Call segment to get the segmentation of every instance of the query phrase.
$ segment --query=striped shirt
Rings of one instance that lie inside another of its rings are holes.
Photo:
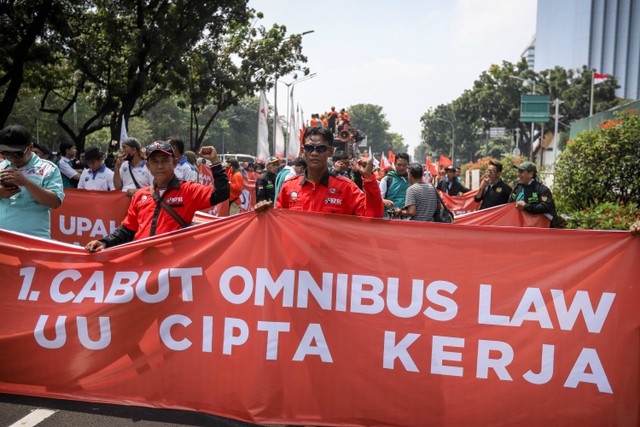
[[[416,215],[410,218],[412,221],[421,221],[432,222],[434,218],[434,214],[436,210],[438,201],[435,188],[430,184],[423,182],[418,182],[409,187],[406,192],[405,209],[409,206],[416,205]]]

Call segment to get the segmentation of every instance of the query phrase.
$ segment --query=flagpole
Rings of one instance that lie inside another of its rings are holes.
[[[593,114],[594,94],[594,71],[592,70],[591,88],[590,103],[590,112],[589,116],[591,117]]]

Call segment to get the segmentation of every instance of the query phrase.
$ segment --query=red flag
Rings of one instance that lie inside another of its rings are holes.
[[[428,171],[431,176],[437,176],[438,174],[438,170],[437,165],[432,162],[429,156],[426,156],[426,165],[425,169]]]
[[[381,155],[380,168],[385,171],[389,171],[393,169],[393,167],[387,158],[384,154],[385,153],[381,153]]]
[[[594,73],[593,76],[593,83],[594,85],[597,84],[604,82],[610,77],[604,74]]]
[[[395,154],[390,150],[389,149],[388,156],[389,161],[393,166],[395,163]]]
[[[453,164],[452,160],[445,156],[440,155],[439,165],[441,166],[445,166],[444,167],[448,166],[452,166]]]

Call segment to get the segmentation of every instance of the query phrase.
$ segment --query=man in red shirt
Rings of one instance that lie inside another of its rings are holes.
[[[229,182],[224,169],[219,161],[215,148],[209,146],[201,148],[199,154],[212,163],[211,169],[214,177],[214,187],[204,186],[195,182],[178,180],[173,171],[178,162],[173,153],[171,145],[163,141],[157,141],[150,145],[146,150],[148,156],[146,164],[154,178],[153,184],[137,191],[133,197],[126,216],[121,225],[109,235],[102,239],[89,242],[86,246],[87,252],[97,252],[109,247],[183,228],[192,222],[195,212],[217,204],[229,198]]]
[[[384,211],[384,207],[378,184],[373,174],[371,160],[367,158],[359,159],[357,165],[363,179],[363,193],[354,182],[347,178],[330,174],[328,167],[328,158],[333,154],[333,134],[327,127],[308,127],[303,135],[305,157],[307,168],[304,174],[285,181],[277,197],[276,207],[297,210],[363,216],[381,218]],[[273,204],[268,202],[261,202],[254,207],[258,212],[267,210]]]

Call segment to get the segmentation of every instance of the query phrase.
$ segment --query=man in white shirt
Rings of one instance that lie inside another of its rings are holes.
[[[178,160],[178,164],[174,170],[175,176],[182,181],[187,181],[198,182],[198,174],[195,168],[184,155],[185,148],[184,143],[182,140],[176,137],[171,137],[166,141],[172,146],[175,156]]]
[[[117,158],[114,169],[114,184],[116,189],[124,191],[131,197],[141,188],[145,187],[153,183],[153,177],[146,165],[146,161],[143,156],[139,142],[134,138],[127,138],[122,142],[122,146]]]
[[[85,150],[85,161],[89,167],[83,170],[79,181],[78,188],[86,190],[109,191],[115,190],[114,182],[113,181],[114,173],[104,165],[102,153],[95,147]]]
[[[62,178],[64,188],[77,188],[79,180],[81,174],[80,171],[75,169],[74,166],[76,162],[77,149],[74,143],[68,141],[64,141],[60,143],[59,149],[61,156],[60,160],[57,162]]]

